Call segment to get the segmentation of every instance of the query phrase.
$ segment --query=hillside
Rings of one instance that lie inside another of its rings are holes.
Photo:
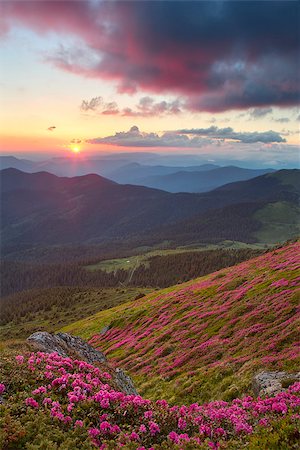
[[[82,244],[94,245],[98,243],[103,244],[118,240],[123,244],[127,240],[133,246],[157,244],[170,239],[173,243],[208,242],[217,242],[228,239],[246,242],[254,242],[260,239],[255,235],[264,224],[255,215],[256,211],[274,202],[286,202],[288,207],[296,208],[300,190],[297,178],[298,170],[286,170],[265,175],[246,181],[229,184],[210,192],[201,194],[173,194],[140,186],[120,185],[97,175],[89,175],[71,178],[62,178],[46,173],[29,174],[13,169],[1,170],[1,199],[2,205],[1,236],[4,255],[10,252],[9,248],[55,245]],[[281,240],[294,237],[297,230],[293,227],[282,234]],[[226,217],[220,233],[220,222],[214,218],[219,215]]]
[[[137,384],[140,393],[153,399],[165,398],[172,402],[193,401],[207,401],[211,399],[221,399],[228,400],[250,391],[251,378],[258,369],[298,370],[299,358],[297,348],[299,319],[299,290],[300,270],[298,258],[300,243],[296,242],[235,266],[175,287],[151,294],[143,298],[100,313],[63,329],[68,332],[88,338],[93,345],[105,352],[110,359],[128,370]],[[105,326],[110,328],[104,335],[98,332]]]
[[[1,311],[0,324],[0,341],[5,341],[9,339],[21,339],[27,337],[34,332],[44,330],[50,332],[58,331],[62,327],[80,319],[84,318],[103,310],[107,309],[136,298],[152,291],[146,288],[116,288],[65,286],[61,286],[57,283],[55,287],[40,289],[29,289],[0,299],[0,307]]]
[[[278,370],[297,371],[299,362],[298,342],[300,273],[298,259],[300,242],[294,242],[268,252],[259,257],[188,283],[164,290],[99,313],[64,328],[76,334],[89,337],[92,344],[105,352],[109,359],[91,363],[71,355],[67,357],[54,353],[33,352],[29,343],[12,341],[1,348],[0,379],[0,447],[6,450],[43,448],[67,450],[100,448],[106,450],[121,448],[128,450],[208,450],[214,449],[283,450],[299,448],[300,384],[295,374],[284,379],[283,392],[253,397],[251,382],[254,374],[262,370]],[[116,366],[126,368],[135,381],[140,395],[122,392],[116,380]]]

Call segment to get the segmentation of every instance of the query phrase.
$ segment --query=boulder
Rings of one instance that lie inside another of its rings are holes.
[[[254,376],[252,383],[253,392],[257,396],[272,396],[284,391],[290,385],[300,380],[300,372],[296,373],[289,373],[282,371],[276,371],[272,372],[261,372]]]
[[[104,354],[90,346],[89,344],[79,337],[64,333],[51,334],[47,332],[35,332],[26,340],[40,351],[48,353],[57,352],[61,356],[65,357],[69,356],[75,358],[84,360],[91,364],[98,362],[102,363],[108,361],[104,355]]]
[[[138,395],[131,378],[120,368],[114,369],[110,366],[105,355],[101,352],[95,349],[85,341],[79,337],[64,333],[60,333],[54,334],[46,332],[36,332],[27,338],[28,343],[37,351],[48,353],[56,352],[63,357],[69,357],[76,359],[83,360],[91,364],[101,364],[112,373],[115,384],[118,389],[128,395]]]

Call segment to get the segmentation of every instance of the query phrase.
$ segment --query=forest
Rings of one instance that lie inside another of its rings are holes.
[[[82,263],[66,264],[41,264],[7,261],[1,261],[2,284],[1,315],[1,325],[8,323],[16,316],[23,316],[37,311],[41,309],[46,310],[62,304],[67,308],[72,306],[68,299],[68,293],[80,292],[81,288],[112,288],[143,287],[162,288],[192,279],[238,263],[261,254],[261,250],[246,249],[219,249],[195,252],[187,252],[175,255],[154,256],[150,258],[147,267],[142,263],[131,275],[127,269],[109,273],[102,270],[90,272]],[[28,290],[40,290],[53,287],[69,287],[69,290],[58,290],[54,296],[42,294],[34,295]]]

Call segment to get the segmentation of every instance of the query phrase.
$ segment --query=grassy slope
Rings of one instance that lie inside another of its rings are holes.
[[[298,370],[299,356],[296,350],[296,343],[299,338],[297,331],[299,324],[299,284],[300,274],[297,256],[300,246],[299,242],[267,253],[260,257],[196,280],[151,294],[144,298],[110,309],[68,326],[63,330],[91,339],[92,344],[102,350],[117,364],[127,369],[134,379],[141,394],[154,399],[165,398],[172,402],[204,401],[220,398],[228,400],[251,390],[251,376],[259,369],[277,369]],[[110,330],[102,336],[97,333],[105,325],[111,325]]]
[[[262,225],[259,231],[255,233],[256,236],[260,242],[269,243],[281,242],[283,235],[286,239],[290,239],[300,234],[300,210],[299,206],[286,202],[281,202],[271,203],[259,210],[254,214],[254,218],[260,221]]]
[[[110,308],[133,299],[142,292],[146,293],[150,290],[146,288],[113,288],[109,289],[91,288],[69,287],[55,287],[57,288],[35,289],[23,292],[10,296],[5,299],[10,305],[15,304],[19,306],[15,309],[12,308],[14,320],[4,325],[0,326],[0,341],[5,340],[18,338],[25,338],[35,331],[45,330],[49,332],[53,332],[64,326],[108,308]],[[26,314],[22,315],[22,306]],[[4,309],[2,305],[2,313],[4,313]]]

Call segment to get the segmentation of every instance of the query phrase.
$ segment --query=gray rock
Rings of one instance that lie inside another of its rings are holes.
[[[110,373],[113,372],[113,379],[118,389],[128,395],[138,395],[138,394],[130,377],[123,372],[121,368],[113,369],[109,365],[105,356],[103,353],[95,349],[81,338],[65,333],[51,334],[47,332],[37,332],[29,336],[27,340],[33,347],[35,350],[50,353],[56,352],[63,357],[69,357],[85,361],[91,364],[100,363],[104,365],[109,369]]]
[[[297,381],[300,381],[300,372],[296,373],[289,373],[282,371],[275,371],[273,372],[261,372],[254,376],[252,381],[252,385],[253,391],[256,396],[272,396],[284,391],[287,385],[292,384]]]
[[[122,392],[124,392],[128,395],[138,395],[138,394],[130,377],[124,373],[124,371],[120,368],[116,368],[115,382]]]
[[[105,355],[95,349],[82,339],[79,337],[64,333],[51,334],[47,332],[35,332],[27,340],[40,351],[48,353],[57,352],[61,356],[65,357],[69,356],[75,358],[84,360],[91,364],[98,362],[102,363],[107,361]]]
[[[106,325],[108,326],[105,326],[101,329],[100,334],[102,335],[106,333],[106,332],[110,330],[110,325]]]

